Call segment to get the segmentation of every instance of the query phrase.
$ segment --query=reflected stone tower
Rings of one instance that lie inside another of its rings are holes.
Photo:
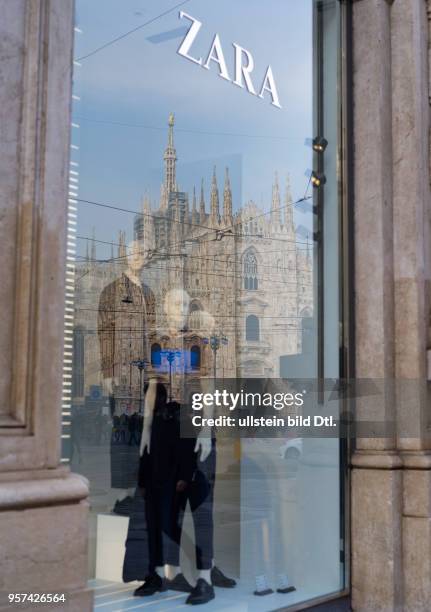
[[[169,128],[168,137],[168,144],[164,154],[165,168],[164,193],[168,202],[169,200],[169,196],[171,192],[176,191],[176,163],[177,159],[176,152],[174,145],[173,131],[174,123],[174,114],[170,112],[168,123]]]

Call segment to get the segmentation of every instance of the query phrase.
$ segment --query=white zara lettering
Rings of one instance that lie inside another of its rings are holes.
[[[220,69],[219,76],[229,81],[231,80],[228,72],[219,36],[220,35],[216,34],[211,47],[206,61],[203,67],[209,70],[210,68],[210,61],[214,61],[218,64]],[[216,55],[213,55],[215,51]]]
[[[247,89],[251,94],[256,95],[256,93],[250,75],[254,68],[254,60],[250,52],[235,43],[233,43],[235,50],[235,77],[234,84],[242,88],[243,86],[243,76],[245,81]],[[244,66],[242,62],[244,55],[247,59],[247,64]]]
[[[179,19],[185,18],[191,21],[191,25],[178,49],[177,53],[196,64],[208,70],[211,68],[211,62],[215,62],[218,66],[218,73],[220,77],[228,81],[241,88],[245,88],[249,93],[262,99],[265,99],[265,93],[269,93],[271,97],[271,104],[280,109],[282,108],[272,68],[269,64],[267,67],[259,93],[257,93],[253,83],[251,75],[255,66],[253,55],[248,50],[236,43],[232,43],[235,50],[234,57],[234,81],[230,78],[228,69],[220,38],[218,33],[215,34],[205,62],[204,64],[202,57],[196,58],[189,53],[203,24],[197,19],[183,11],[179,11]]]
[[[195,63],[202,66],[202,58],[197,59],[193,57],[189,54],[190,49],[198,33],[202,26],[202,22],[199,21],[188,14],[180,10],[179,17],[180,19],[184,17],[190,20],[192,24],[189,29],[177,52],[178,54]]]
[[[281,108],[277,90],[271,66],[268,66],[259,95],[260,98],[264,99],[264,92],[267,91],[271,94],[272,98],[272,104],[277,107]]]

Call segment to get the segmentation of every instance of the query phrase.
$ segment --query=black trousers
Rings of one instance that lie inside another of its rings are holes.
[[[197,569],[202,570],[211,569],[214,556],[213,545],[214,530],[213,519],[213,509],[216,461],[216,454],[215,441],[213,440],[211,453],[204,462],[200,462],[194,451],[196,439],[190,439],[182,443],[183,452],[194,453],[189,457],[195,466],[192,479],[187,485],[185,490],[174,495],[172,545],[169,549],[169,558],[168,563],[176,566],[180,565],[180,545],[184,518],[187,502],[189,503],[192,514],[195,536],[196,563]]]
[[[141,461],[139,485],[145,489],[145,507],[148,537],[149,567],[150,572],[154,571],[155,567],[168,563],[168,558],[174,535],[174,515],[173,511],[178,467],[178,458],[179,426],[178,415],[156,412],[153,419],[151,431],[150,454],[145,453]]]
[[[216,456],[215,441],[212,442],[212,450],[205,462],[198,461],[194,450],[196,438],[180,438],[180,410],[169,415],[158,413],[154,415],[151,435],[150,454],[145,454],[141,461],[140,484],[145,490],[145,502],[148,536],[149,570],[154,571],[155,567],[162,566],[166,563],[178,566],[180,561],[180,546],[184,514],[188,500],[191,508],[195,532],[196,556],[197,569],[211,569],[213,556],[213,506]],[[177,492],[176,488],[179,481],[186,482],[185,491]]]
[[[173,495],[174,491],[170,482],[163,485],[151,487],[145,494],[145,506],[148,537],[149,571],[154,572],[155,568],[163,566],[165,563],[169,563],[170,551],[173,545],[174,529],[172,514],[172,510],[174,502]]]

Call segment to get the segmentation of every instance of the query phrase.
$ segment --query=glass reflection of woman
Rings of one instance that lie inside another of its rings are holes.
[[[139,412],[139,397],[141,381],[138,370],[131,365],[133,361],[148,359],[148,353],[146,343],[146,303],[139,276],[144,262],[142,253],[137,242],[131,242],[125,261],[119,263],[125,265],[120,276],[105,287],[100,295],[98,313],[98,330],[104,394],[109,398],[110,410],[113,423],[110,452],[111,460],[111,487],[119,491],[113,512],[128,515],[132,501],[132,492],[136,483],[139,455],[137,448],[138,438],[134,438],[134,444],[129,445],[128,419],[135,412]]]

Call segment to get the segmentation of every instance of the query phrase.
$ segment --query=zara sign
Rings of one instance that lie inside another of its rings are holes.
[[[196,58],[191,55],[191,48],[203,24],[198,20],[183,11],[179,11],[179,19],[185,18],[191,21],[191,25],[179,47],[177,53],[196,64],[208,70],[210,69],[211,62],[215,62],[218,66],[219,76],[239,87],[244,88],[244,84],[249,93],[258,97],[264,99],[265,93],[269,93],[272,99],[271,104],[278,108],[282,108],[280,102],[272,69],[269,64],[267,68],[258,94],[251,77],[254,67],[254,59],[250,52],[236,43],[232,43],[235,50],[234,69],[234,80],[230,77],[219,35],[216,33],[214,37],[205,62],[202,57]]]

